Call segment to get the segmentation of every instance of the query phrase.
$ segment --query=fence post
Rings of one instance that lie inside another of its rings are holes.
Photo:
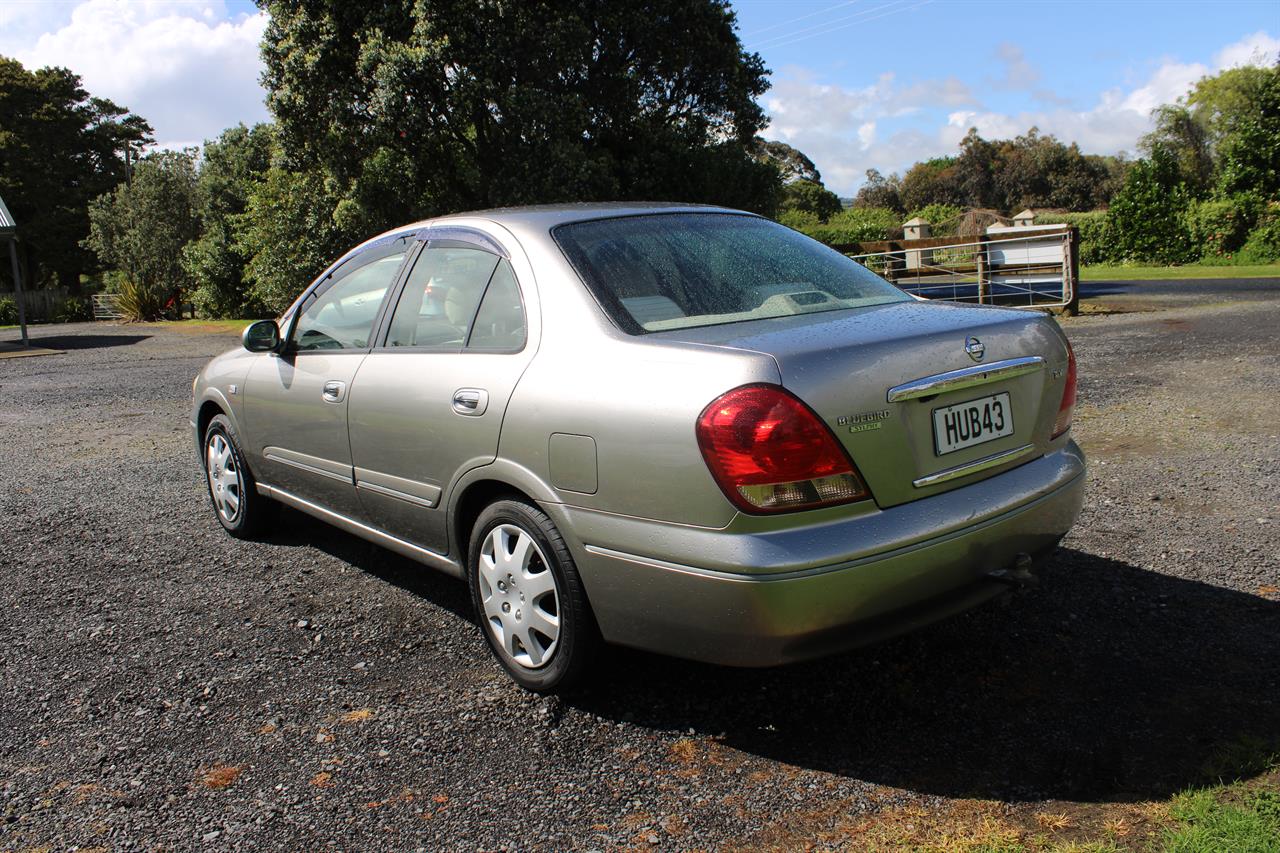
[[[21,331],[21,340],[24,348],[30,345],[26,321],[26,310],[24,294],[21,281],[21,274],[17,251],[17,236],[11,236],[9,242],[9,249],[13,274],[15,298]]]
[[[986,243],[988,238],[986,234],[980,234],[975,237],[978,244],[976,255],[976,271],[978,282],[978,300],[981,305],[990,300],[990,282],[988,272]]]
[[[1071,296],[1062,309],[1063,316],[1077,316],[1079,312],[1079,235],[1079,229],[1075,226],[1070,226],[1066,233],[1067,251],[1067,262],[1064,266],[1064,288],[1069,287]]]
[[[922,239],[931,237],[931,223],[917,217],[903,223],[904,240]],[[908,250],[905,255],[905,268],[909,270],[918,270],[933,263],[933,252],[929,250]]]

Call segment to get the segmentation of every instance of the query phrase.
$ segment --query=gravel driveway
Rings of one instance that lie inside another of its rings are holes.
[[[1082,371],[1076,434],[1092,459],[1091,484],[1083,518],[1028,592],[921,632],[838,658],[766,672],[723,669],[617,650],[609,674],[569,700],[533,697],[513,686],[496,668],[469,617],[464,585],[288,510],[270,541],[244,544],[222,534],[208,506],[186,426],[190,379],[209,356],[236,343],[234,337],[190,327],[86,325],[35,329],[35,343],[67,350],[64,355],[0,360],[0,727],[1,849],[561,849],[858,846],[868,825],[903,814],[940,815],[979,801],[1017,825],[1047,808],[1075,814],[1074,830],[1219,775],[1252,775],[1259,745],[1280,743],[1280,288],[1241,300],[1066,321]]]

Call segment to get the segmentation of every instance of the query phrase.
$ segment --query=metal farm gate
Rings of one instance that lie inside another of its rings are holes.
[[[907,292],[924,298],[1014,306],[1061,309],[1073,315],[1078,307],[1078,230],[1068,225],[1027,226],[993,226],[983,234],[965,237],[934,237],[845,244],[833,247],[879,274]]]

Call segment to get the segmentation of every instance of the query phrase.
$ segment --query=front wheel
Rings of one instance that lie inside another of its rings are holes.
[[[585,674],[600,645],[600,637],[573,560],[553,521],[534,505],[515,499],[496,501],[481,514],[473,529],[469,546],[468,581],[475,609],[486,640],[494,656],[514,681],[533,692],[553,692],[568,688]]]
[[[239,538],[247,538],[261,533],[270,523],[279,504],[257,493],[255,481],[244,460],[233,424],[226,416],[220,414],[211,419],[204,436],[204,464],[209,495],[218,521],[227,532]]]

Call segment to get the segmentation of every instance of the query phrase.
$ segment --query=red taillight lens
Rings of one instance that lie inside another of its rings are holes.
[[[795,397],[775,385],[751,385],[738,388],[713,401],[700,415],[696,430],[700,449],[715,480],[734,504],[750,513],[782,512],[861,500],[870,496],[852,462],[822,421]]]
[[[1068,363],[1066,381],[1062,398],[1054,427],[1053,438],[1057,438],[1069,430],[1072,424],[1073,410],[1076,401],[1077,387],[1077,362],[1071,345],[1067,341]]]

